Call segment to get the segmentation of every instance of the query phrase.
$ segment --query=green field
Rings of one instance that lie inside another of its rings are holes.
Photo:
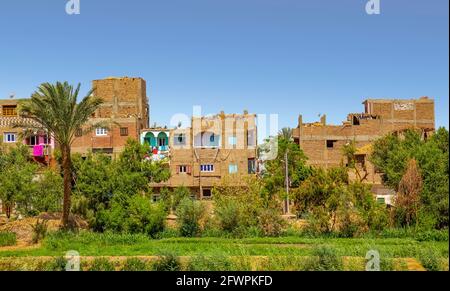
[[[143,235],[113,234],[99,234],[88,232],[82,232],[78,234],[57,233],[49,235],[39,247],[8,250],[0,250],[0,258],[4,259],[8,258],[41,257],[61,257],[69,250],[75,250],[83,257],[144,257],[161,256],[169,254],[178,257],[217,257],[228,258],[235,257],[248,258],[265,257],[273,259],[280,258],[304,258],[314,256],[317,249],[323,247],[331,249],[337,257],[350,257],[364,259],[369,249],[378,251],[382,260],[390,260],[400,258],[413,258],[421,262],[432,254],[433,258],[437,258],[441,264],[439,269],[448,269],[449,247],[448,241],[420,241],[410,238],[309,238],[301,237],[255,238],[234,239],[230,238],[178,238],[150,239]],[[272,265],[271,269],[281,268]],[[293,267],[286,266],[285,270]]]

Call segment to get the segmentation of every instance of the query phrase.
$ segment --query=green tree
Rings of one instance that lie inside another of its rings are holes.
[[[71,158],[71,146],[75,138],[75,132],[82,129],[95,111],[102,103],[102,99],[92,95],[93,91],[89,91],[79,104],[77,101],[80,89],[80,84],[75,88],[67,83],[58,82],[55,84],[45,83],[39,86],[36,92],[32,95],[31,99],[22,103],[20,107],[20,112],[22,116],[32,119],[38,124],[40,128],[50,133],[57,143],[61,151],[62,161],[64,192],[62,223],[64,227],[68,227],[69,223],[69,216],[71,204],[71,185],[72,181]]]
[[[60,211],[62,206],[63,192],[63,183],[61,175],[57,172],[51,169],[46,169],[42,171],[42,173],[38,174],[36,179],[33,180],[35,185],[34,190],[31,194],[30,200],[33,210],[38,213],[45,212],[56,212]]]
[[[178,219],[179,230],[181,235],[187,237],[192,237],[200,234],[201,229],[200,220],[204,217],[206,213],[206,209],[204,204],[200,201],[194,201],[191,199],[186,197],[180,202],[176,212]]]
[[[307,158],[299,146],[293,141],[289,130],[285,129],[278,137],[278,154],[276,158],[265,162],[265,169],[262,174],[265,186],[266,193],[270,197],[277,194],[285,195],[286,183],[286,175],[285,166],[286,161],[285,157],[287,152],[287,157],[289,177],[289,185],[293,188],[299,187],[300,183],[306,179],[311,173],[311,168],[306,163]]]
[[[36,164],[29,162],[29,149],[23,145],[18,145],[18,146],[9,150],[4,149],[0,153],[0,199],[5,207],[7,217],[10,218],[13,208],[16,207],[23,212],[27,212],[30,208],[31,204],[29,200],[31,194],[34,190],[34,186],[33,179],[38,168]]]
[[[448,131],[443,128],[439,128],[431,138],[423,140],[420,132],[413,130],[408,130],[402,135],[398,135],[390,134],[375,141],[370,159],[375,166],[384,173],[383,178],[384,182],[396,190],[399,190],[400,182],[406,171],[408,162],[412,159],[416,160],[421,173],[423,184],[423,188],[420,194],[421,207],[419,213],[421,224],[426,223],[438,228],[443,228],[448,227],[449,205],[449,180]]]

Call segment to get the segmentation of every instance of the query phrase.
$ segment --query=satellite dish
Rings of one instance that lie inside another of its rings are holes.
[[[10,94],[9,97],[10,99],[14,99],[16,95],[14,92]]]

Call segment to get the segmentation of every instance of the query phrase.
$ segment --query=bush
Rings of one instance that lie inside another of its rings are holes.
[[[261,181],[254,177],[248,177],[244,178],[240,177],[227,177],[222,180],[221,185],[216,185],[213,189],[213,196],[215,204],[215,216],[221,229],[226,232],[239,236],[243,235],[250,226],[258,226],[258,217],[262,209],[264,209],[264,200],[262,197],[263,186]]]
[[[236,201],[232,200],[224,201],[219,205],[216,205],[215,214],[219,222],[221,229],[227,232],[233,232],[238,229],[242,221],[243,224],[242,211],[240,205]]]
[[[156,271],[181,271],[181,264],[179,260],[175,255],[171,254],[166,254],[161,256],[160,256],[156,262],[154,263],[153,268]]]
[[[40,221],[39,218],[33,226],[32,224],[32,229],[33,233],[32,238],[32,242],[35,244],[44,239],[47,234],[48,228],[48,222],[49,221],[45,220]]]
[[[16,234],[12,232],[0,232],[0,247],[7,246],[12,246],[16,244]]]
[[[264,236],[273,236],[271,237],[279,236],[282,232],[285,225],[285,221],[283,219],[279,214],[276,209],[265,209],[263,210],[262,210],[258,217],[258,224],[261,231]]]
[[[145,261],[135,258],[128,258],[125,262],[121,270],[124,271],[145,271],[150,269],[148,265]]]
[[[161,199],[164,204],[166,210],[168,211],[173,210],[177,210],[180,204],[184,199],[189,198],[190,198],[191,194],[190,190],[186,187],[182,186],[181,187],[177,187],[172,191],[166,188],[162,189],[160,195]]]
[[[336,251],[334,249],[327,247],[320,247],[313,250],[312,255],[309,259],[305,266],[305,270],[312,271],[335,271],[342,270],[343,268],[342,258],[338,256]]]
[[[441,266],[440,256],[438,252],[435,250],[427,248],[419,253],[419,259],[422,265],[426,270],[431,271],[440,271],[442,267]]]
[[[205,214],[205,207],[203,203],[199,201],[194,201],[189,198],[185,198],[180,203],[176,213],[178,220],[179,230],[181,235],[187,237],[191,237],[199,235],[201,231],[201,227],[200,223],[202,218],[204,218]]]
[[[448,230],[429,230],[425,231],[421,231],[416,234],[416,239],[419,241],[439,241],[444,242],[449,240],[449,235]]]
[[[97,258],[93,260],[93,262],[89,265],[88,270],[89,271],[115,271],[114,265],[107,259],[105,258]]]
[[[114,201],[110,210],[100,210],[96,218],[96,228],[102,231],[108,231],[130,233],[145,233],[152,237],[154,237],[160,232],[164,230],[166,217],[166,213],[162,204],[160,203],[153,203],[148,199],[139,195],[135,195],[129,198],[124,201]]]

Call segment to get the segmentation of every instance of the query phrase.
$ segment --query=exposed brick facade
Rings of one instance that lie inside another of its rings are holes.
[[[366,181],[372,183],[381,183],[380,175],[376,173],[374,168],[367,159],[367,153],[364,149],[379,137],[391,132],[400,132],[409,128],[415,128],[420,129],[425,137],[433,133],[435,129],[434,104],[434,100],[427,97],[423,97],[418,99],[402,100],[384,99],[369,99],[363,102],[365,109],[365,113],[353,113],[349,114],[346,121],[341,125],[327,125],[325,116],[322,117],[320,122],[310,123],[304,123],[300,114],[298,121],[298,127],[294,129],[293,135],[295,140],[303,150],[309,159],[309,164],[326,168],[337,166],[346,162],[343,155],[343,146],[349,142],[354,140],[361,156],[367,176]]]
[[[84,133],[83,135],[77,135],[72,147],[72,152],[85,154],[89,151],[101,151],[110,154],[114,157],[121,152],[128,138],[132,138],[138,140],[141,129],[149,127],[149,110],[148,99],[146,93],[146,82],[141,78],[125,78],[110,78],[93,81],[94,95],[101,97],[105,101],[88,122],[90,126],[101,123],[108,124],[106,133],[98,134],[95,129]]]
[[[170,160],[169,165],[171,173],[170,181],[153,186],[161,186],[172,187],[185,186],[191,189],[198,197],[205,198],[213,186],[220,182],[222,178],[228,175],[244,175],[253,174],[249,167],[256,170],[257,146],[256,115],[247,113],[241,114],[226,114],[222,113],[211,117],[192,117],[192,127],[188,128],[171,130],[169,139],[170,153]],[[184,139],[182,143],[178,141]]]

